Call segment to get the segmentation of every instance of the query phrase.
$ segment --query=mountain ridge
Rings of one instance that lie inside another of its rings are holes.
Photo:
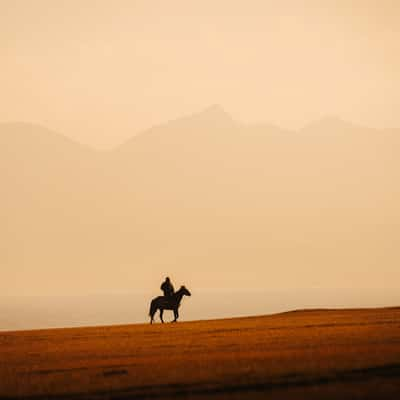
[[[108,291],[111,286],[128,291],[133,286],[151,287],[168,270],[170,275],[188,282],[195,280],[198,286],[210,287],[209,275],[213,276],[212,285],[219,287],[259,287],[264,279],[270,287],[298,287],[321,286],[327,280],[338,288],[353,279],[362,286],[364,281],[384,286],[400,279],[398,268],[399,256],[395,249],[400,246],[400,187],[400,136],[393,132],[353,129],[342,135],[287,132],[271,127],[254,127],[232,121],[217,108],[200,115],[156,128],[150,133],[136,137],[121,149],[103,152],[89,151],[76,144],[45,133],[37,144],[34,140],[15,140],[0,127],[0,177],[3,193],[0,208],[0,262],[3,274],[0,291],[5,294],[44,292],[67,287],[64,291]],[[148,273],[137,276],[137,269],[145,269]],[[378,268],[371,268],[382,261]]]
[[[47,135],[54,138],[57,137],[65,141],[93,151],[106,153],[115,151],[133,143],[138,139],[166,128],[177,129],[187,128],[191,124],[200,124],[200,128],[207,129],[214,128],[220,126],[231,128],[238,128],[257,129],[259,132],[263,130],[282,132],[293,134],[310,132],[317,133],[323,131],[335,131],[333,132],[348,131],[352,129],[379,132],[399,132],[400,128],[372,128],[348,121],[340,117],[332,115],[327,115],[318,119],[311,121],[298,129],[286,129],[270,123],[250,123],[246,124],[236,121],[223,107],[218,104],[212,104],[204,109],[152,126],[133,135],[123,142],[105,150],[98,150],[94,147],[72,138],[66,134],[61,133],[42,124],[20,121],[0,122],[0,138],[12,130],[15,135],[16,130],[23,131],[27,134],[40,136]],[[16,132],[21,135],[23,132]]]

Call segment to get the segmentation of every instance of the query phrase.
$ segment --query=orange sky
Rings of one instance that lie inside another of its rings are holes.
[[[288,128],[297,128],[314,119],[330,114],[374,127],[398,127],[400,99],[400,6],[398,1],[345,0],[241,1],[170,1],[42,0],[29,1],[2,0],[0,6],[0,121],[26,121],[40,123],[83,142],[102,148],[111,147],[149,126],[201,109],[210,104],[219,103],[236,118],[245,122],[269,121]]]

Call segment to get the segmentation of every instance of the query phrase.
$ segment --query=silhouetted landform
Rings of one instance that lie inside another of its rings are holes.
[[[172,275],[208,288],[211,275],[214,287],[264,287],[277,288],[322,286],[328,282],[331,287],[346,287],[350,281],[353,287],[386,287],[399,281],[400,195],[400,131],[368,129],[333,118],[327,118],[312,124],[297,132],[291,132],[267,125],[247,125],[237,122],[218,106],[213,106],[205,111],[152,128],[110,151],[100,153],[43,128],[24,124],[0,124],[0,179],[2,188],[0,236],[1,294],[30,294],[35,285],[39,293],[70,293],[72,286],[79,294],[88,290],[106,292],[112,287],[131,291],[133,281],[137,287],[152,287],[153,281],[136,273],[138,268],[151,270],[153,279],[162,275],[166,265]]]
[[[1,357],[0,370],[0,397],[6,399],[22,398],[27,399],[119,399],[152,398],[169,399],[195,397],[201,399],[215,398],[224,399],[344,399],[398,399],[400,394],[400,308],[385,309],[305,310],[260,317],[150,325],[148,324],[105,327],[9,332],[0,334]]]

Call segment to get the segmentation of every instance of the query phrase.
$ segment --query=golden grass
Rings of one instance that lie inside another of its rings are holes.
[[[216,394],[218,398],[266,398],[272,399],[297,398],[350,398],[400,398],[400,307],[387,309],[298,311],[269,316],[172,324],[138,325],[13,332],[0,333],[0,397],[30,397],[103,398],[121,399],[155,397],[167,398],[186,397],[207,398]]]

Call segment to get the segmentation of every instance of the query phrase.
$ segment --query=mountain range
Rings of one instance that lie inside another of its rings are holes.
[[[21,123],[0,123],[0,176],[2,187],[0,206],[0,262],[2,274],[0,294],[22,294],[106,292],[153,287],[168,273],[179,282],[190,282],[200,287],[243,288],[330,287],[341,286],[378,287],[393,286],[399,281],[400,209],[400,130],[379,130],[366,128],[331,117],[312,123],[299,131],[288,131],[269,125],[250,125],[237,122],[219,106],[211,106],[204,111],[151,128],[110,151],[97,151],[40,126]]]

